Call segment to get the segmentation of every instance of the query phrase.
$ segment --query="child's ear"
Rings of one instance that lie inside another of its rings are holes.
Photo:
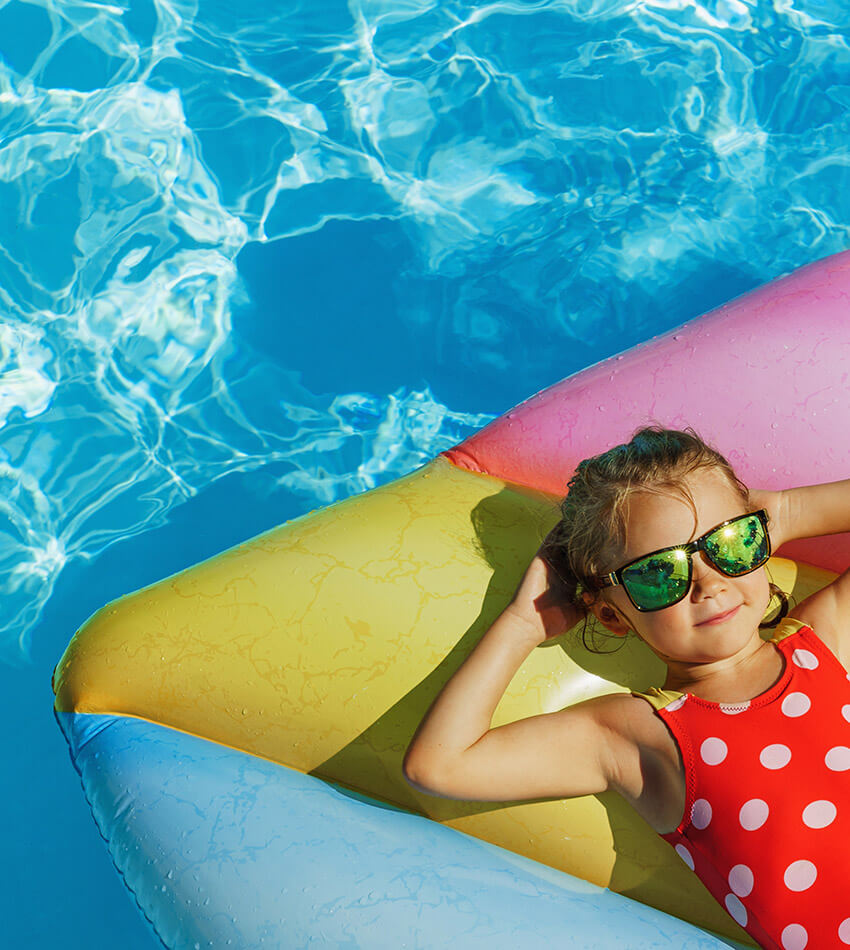
[[[604,627],[616,636],[625,637],[631,632],[631,627],[627,625],[620,614],[604,601],[600,599],[595,599],[587,592],[583,592],[582,597],[586,607]]]

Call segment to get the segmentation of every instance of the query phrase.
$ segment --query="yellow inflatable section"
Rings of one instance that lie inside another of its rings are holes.
[[[532,555],[557,517],[557,498],[483,474],[465,471],[441,457],[405,478],[284,525],[102,609],[77,633],[53,674],[58,712],[118,714],[161,724],[316,775],[409,810],[418,811],[465,832],[690,920],[702,927],[750,943],[666,844],[616,795],[526,803],[460,803],[415,793],[402,778],[401,763],[407,744],[433,698],[509,600]],[[613,690],[641,689],[661,681],[665,672],[653,655],[635,640],[608,657],[586,652],[576,629],[536,650],[519,671],[497,711],[496,724],[556,709]],[[833,577],[829,572],[774,558],[772,577],[798,600]]]

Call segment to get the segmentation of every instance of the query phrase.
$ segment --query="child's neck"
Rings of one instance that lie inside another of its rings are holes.
[[[668,665],[668,673],[663,689],[691,694],[707,701],[732,704],[748,701],[769,690],[780,678],[784,670],[785,662],[783,654],[770,641],[761,641],[755,650],[736,664],[727,666],[722,670],[707,671],[701,666],[674,669]]]

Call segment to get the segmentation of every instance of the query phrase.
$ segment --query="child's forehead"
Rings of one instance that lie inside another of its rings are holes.
[[[625,544],[627,557],[636,557],[643,553],[667,546],[682,543],[697,537],[723,521],[745,512],[745,506],[740,494],[721,470],[713,468],[698,470],[684,477],[681,484],[675,488],[651,491],[637,490],[630,494],[624,511],[626,532]],[[689,495],[693,502],[693,509],[688,501]]]

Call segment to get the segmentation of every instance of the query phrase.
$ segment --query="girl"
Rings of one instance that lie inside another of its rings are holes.
[[[576,797],[616,789],[676,851],[738,923],[764,948],[823,950],[850,945],[850,713],[850,632],[850,571],[798,605],[768,641],[759,634],[775,590],[764,569],[771,550],[792,539],[850,530],[850,481],[778,491],[747,491],[726,460],[692,433],[646,427],[629,442],[581,463],[569,484],[560,519],[529,566],[513,598],[436,699],[407,751],[404,774],[413,786],[435,795],[471,800],[509,800]],[[593,615],[615,637],[637,636],[668,666],[663,688],[641,693],[605,695],[564,709],[491,729],[492,714],[517,669],[534,647]]]

